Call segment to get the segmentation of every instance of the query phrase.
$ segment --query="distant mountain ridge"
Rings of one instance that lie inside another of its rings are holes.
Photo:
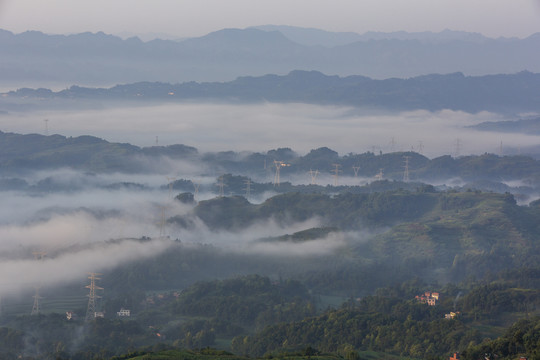
[[[493,40],[478,33],[474,33],[459,31],[445,30],[437,33],[428,31],[420,32],[407,32],[403,31],[389,32],[374,32],[372,31],[361,34],[350,32],[333,32],[312,28],[305,28],[292,26],[278,25],[265,25],[261,26],[255,26],[251,28],[267,31],[278,31],[291,40],[299,44],[310,46],[321,46],[332,47],[341,46],[361,41],[386,40],[416,40],[424,42],[439,43],[443,43],[453,41],[464,41],[480,43]]]
[[[286,74],[295,69],[312,70],[343,76],[358,74],[379,79],[394,77],[413,77],[426,74],[462,72],[467,75],[482,75],[498,73],[513,73],[525,70],[540,73],[540,33],[524,39],[492,39],[476,34],[447,31],[439,33],[368,33],[361,35],[350,33],[333,33],[320,30],[285,27],[268,27],[220,30],[201,37],[181,41],[155,40],[144,42],[135,37],[126,39],[102,33],[84,33],[73,35],[48,35],[35,31],[14,34],[0,29],[0,76],[5,84],[54,82],[97,86],[144,81],[177,82],[194,81],[229,81],[241,76],[259,76],[270,73]]]
[[[511,133],[520,133],[540,135],[540,117],[535,117],[537,118],[514,120],[516,121],[484,122],[470,127],[478,130],[485,131],[489,131]]]
[[[447,109],[471,112],[488,111],[513,114],[518,113],[540,111],[540,74],[525,72],[509,75],[492,75],[475,77],[465,76],[461,73],[441,75],[435,74],[405,79],[374,80],[363,76],[350,76],[346,77],[328,76],[316,71],[294,71],[285,76],[269,75],[258,77],[242,77],[230,82],[197,83],[191,82],[176,84],[143,82],[106,88],[89,88],[76,86],[57,92],[45,89],[21,89],[4,94],[2,98],[3,102],[26,97],[45,99],[98,99],[102,101],[123,100],[181,101],[188,100],[208,101],[213,100],[240,102],[292,102],[340,105],[400,111],[405,110],[427,109],[433,111]]]

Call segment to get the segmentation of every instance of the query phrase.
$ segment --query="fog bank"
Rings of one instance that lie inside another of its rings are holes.
[[[398,113],[385,113],[348,107],[295,104],[276,104],[272,103],[239,105],[235,104],[184,103],[150,106],[123,107],[94,110],[39,111],[2,115],[2,131],[24,133],[45,133],[44,119],[47,119],[48,132],[69,136],[90,135],[100,137],[112,142],[126,142],[141,146],[183,144],[197,147],[200,152],[217,151],[262,151],[288,146],[302,155],[315,148],[326,146],[343,154],[351,153],[405,151],[413,150],[430,157],[448,154],[457,155],[490,153],[499,153],[503,143],[503,151],[520,149],[539,144],[540,137],[522,134],[509,134],[475,131],[464,127],[485,121],[508,120],[499,115],[485,112],[474,114],[448,110],[433,112],[422,110]]]

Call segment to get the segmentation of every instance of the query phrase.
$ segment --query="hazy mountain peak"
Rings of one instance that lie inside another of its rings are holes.
[[[429,31],[419,32],[408,32],[404,31],[388,32],[381,32],[371,31],[361,34],[350,32],[333,32],[319,29],[298,27],[281,25],[265,25],[248,28],[266,31],[278,31],[291,40],[297,43],[308,46],[317,46],[332,47],[345,45],[359,41],[400,40],[416,40],[425,42],[438,43],[452,41],[482,42],[489,39],[481,34],[447,29],[440,32],[433,32]]]
[[[290,40],[281,33],[277,31],[264,31],[253,28],[242,29],[234,28],[228,28],[213,32],[201,37],[189,39],[184,42],[208,40],[209,41],[227,41],[235,43],[246,43],[250,44],[254,42],[267,41],[273,41],[290,42]]]

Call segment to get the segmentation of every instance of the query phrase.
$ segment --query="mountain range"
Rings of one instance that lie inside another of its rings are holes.
[[[48,35],[34,30],[18,34],[0,29],[0,74],[5,86],[11,84],[72,84],[102,86],[143,81],[179,82],[194,81],[229,81],[241,76],[259,76],[270,73],[286,74],[295,69],[316,71],[343,76],[359,74],[377,79],[396,77],[405,78],[434,73],[447,73],[462,72],[467,75],[482,75],[500,73],[516,73],[524,70],[540,72],[540,34],[534,34],[524,39],[512,38],[491,39],[478,34],[448,31],[437,33],[367,33],[362,35],[351,33],[331,33],[320,30],[275,26],[266,26],[258,28],[224,29],[200,37],[176,41],[155,39],[146,43],[135,37],[125,39],[100,32],[69,35]]]
[[[528,72],[506,75],[466,76],[462,73],[442,75],[435,74],[405,79],[394,78],[383,80],[376,80],[361,76],[350,76],[346,77],[328,76],[316,71],[297,71],[282,76],[276,75],[268,75],[257,77],[242,77],[230,82],[216,82],[202,83],[190,82],[178,84],[146,82],[115,86],[110,88],[93,88],[74,86],[57,92],[47,89],[31,89],[25,88],[3,94],[0,106],[7,110],[14,110],[14,104],[22,98],[27,104],[30,98],[40,99],[41,107],[44,99],[69,99],[70,104],[74,99],[108,101],[128,100],[145,101],[180,101],[191,100],[206,101],[213,100],[243,102],[291,102],[340,105],[389,110],[408,110],[425,109],[435,111],[445,109],[459,110],[469,112],[489,111],[509,114],[540,111],[540,75]]]

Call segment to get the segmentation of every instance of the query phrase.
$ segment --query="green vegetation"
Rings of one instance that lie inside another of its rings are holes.
[[[328,186],[280,184],[279,190],[271,184],[253,182],[252,191],[259,194],[272,189],[279,194],[257,204],[240,195],[249,177],[227,174],[222,177],[232,195],[196,202],[191,181],[180,179],[171,184],[175,191],[182,190],[175,200],[183,204],[181,212],[168,218],[167,225],[179,231],[204,229],[196,240],[172,239],[167,253],[115,268],[103,276],[105,318],[85,324],[82,320],[86,300],[80,288],[44,294],[42,315],[28,316],[32,300],[3,299],[0,323],[0,359],[80,359],[212,359],[217,358],[242,359],[246,356],[285,359],[372,359],[381,357],[441,359],[458,350],[466,360],[477,360],[481,354],[492,353],[505,360],[523,355],[538,359],[540,291],[540,202],[520,207],[511,193],[493,193],[472,189],[439,191],[433,186],[419,183],[382,180],[363,186]],[[528,157],[469,156],[456,159],[448,156],[430,160],[414,153],[340,155],[327,148],[316,149],[302,157],[285,148],[241,157],[231,152],[199,155],[195,149],[182,146],[144,149],[88,137],[75,138],[28,136],[1,133],[0,168],[9,170],[40,164],[45,168],[68,164],[84,170],[109,171],[122,162],[125,171],[132,171],[134,164],[124,159],[165,156],[184,160],[198,158],[209,164],[222,163],[224,169],[249,170],[274,157],[291,162],[283,171],[297,172],[332,161],[346,167],[359,165],[366,176],[373,176],[383,164],[390,177],[401,172],[403,155],[410,156],[411,175],[419,177],[459,176],[475,179],[484,186],[495,186],[484,177],[500,176],[540,178],[540,165]],[[1,179],[0,186],[13,190],[69,191],[50,177],[33,184],[14,177]],[[434,308],[417,302],[414,297],[427,291],[438,291],[442,297]],[[213,232],[236,245],[228,247],[209,245],[204,237]],[[103,188],[146,191],[149,187],[132,183],[114,183]],[[270,235],[257,231],[262,223],[294,230]],[[114,317],[121,307],[132,310],[132,318]],[[63,314],[67,309],[79,313],[79,319],[67,320]],[[32,142],[28,149],[18,145],[19,139]],[[452,311],[457,314],[453,320],[443,318]],[[152,243],[152,239],[145,237],[134,241]]]

